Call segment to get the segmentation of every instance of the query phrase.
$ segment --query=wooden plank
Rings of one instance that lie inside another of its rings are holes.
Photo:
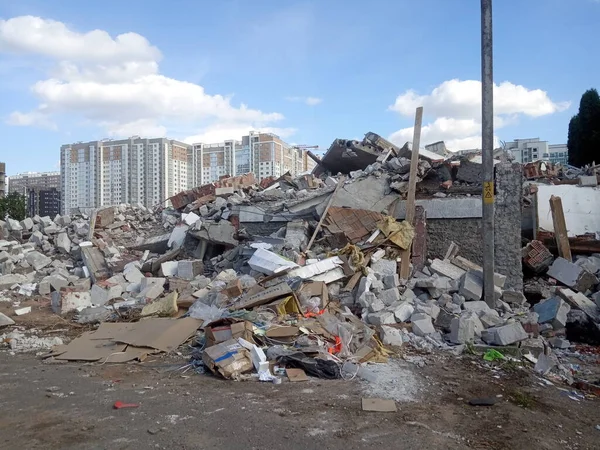
[[[318,233],[322,226],[323,222],[326,217],[336,195],[339,190],[343,185],[346,179],[346,176],[341,176],[333,192],[319,221],[311,238],[305,250],[306,251],[310,250]]]
[[[406,204],[406,215],[405,220],[414,226],[415,212],[415,205],[416,189],[417,175],[419,156],[420,139],[423,111],[423,107],[417,107],[416,112],[411,159],[409,186]],[[410,258],[411,250],[410,248],[401,251],[400,278],[406,280],[410,277]]]
[[[562,201],[560,197],[552,195],[549,201],[552,214],[554,233],[559,255],[571,262],[572,258],[569,242],[567,231],[566,223],[562,206]]]

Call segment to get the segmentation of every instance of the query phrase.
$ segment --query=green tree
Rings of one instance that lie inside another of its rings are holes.
[[[578,114],[572,117],[569,124],[568,136],[569,164],[579,167],[595,162],[600,164],[600,97],[596,89],[589,89],[581,97]]]
[[[24,196],[19,194],[15,192],[11,192],[5,197],[0,199],[0,219],[5,219],[7,216],[15,220],[22,220],[26,218],[26,200]]]

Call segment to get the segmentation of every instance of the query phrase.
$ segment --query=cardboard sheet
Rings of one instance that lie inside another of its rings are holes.
[[[393,400],[377,398],[362,398],[362,410],[365,411],[388,412],[397,412],[397,407],[395,401]]]
[[[303,369],[295,368],[287,368],[286,370],[286,374],[290,382],[299,382],[308,381],[308,377]]]
[[[113,336],[113,340],[138,347],[147,347],[166,352],[175,350],[188,339],[195,334],[197,330],[202,324],[201,320],[190,318],[179,319],[159,318],[137,321],[130,330],[118,335]]]
[[[127,346],[110,340],[94,340],[90,338],[92,333],[88,332],[70,342],[67,346],[59,350],[67,350],[54,358],[58,360],[98,361],[106,358],[113,354],[123,352]]]

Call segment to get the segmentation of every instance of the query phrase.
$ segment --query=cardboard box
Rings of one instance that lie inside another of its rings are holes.
[[[250,357],[250,352],[239,344],[236,340],[232,339],[212,346],[205,349],[202,356],[204,364],[214,373],[222,376],[227,379],[236,378],[241,374],[252,371],[253,367],[253,363]]]
[[[326,283],[322,281],[318,281],[316,282],[305,282],[302,286],[299,292],[309,296],[310,297],[317,297],[321,298],[321,309],[325,308],[325,307],[329,302],[328,289]]]
[[[231,299],[234,298],[241,296],[243,292],[240,279],[236,279],[232,281],[227,285],[227,287],[220,293],[222,293]]]
[[[302,314],[300,305],[294,296],[290,296],[283,298],[264,306],[268,310],[278,315],[283,316],[289,314]]]
[[[209,347],[232,339],[236,340],[240,337],[248,341],[253,343],[253,324],[248,321],[238,321],[235,319],[222,319],[209,324],[211,325],[205,328],[206,346]]]

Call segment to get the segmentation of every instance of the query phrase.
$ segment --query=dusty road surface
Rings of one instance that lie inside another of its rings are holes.
[[[491,369],[475,356],[454,357],[441,355],[408,358],[383,367],[376,382],[310,380],[306,382],[275,385],[271,383],[223,381],[212,376],[177,370],[186,360],[161,358],[140,364],[116,365],[48,364],[30,355],[13,355],[0,351],[0,449],[233,449],[306,450],[379,448],[398,449],[526,449],[600,449],[600,401],[592,397],[577,399],[561,385],[548,385],[526,370],[508,366]],[[397,399],[398,413],[365,412],[361,410],[361,396],[385,395]],[[493,397],[498,403],[487,407],[468,406],[470,398]],[[138,408],[114,410],[113,404],[117,401],[140,404]]]

